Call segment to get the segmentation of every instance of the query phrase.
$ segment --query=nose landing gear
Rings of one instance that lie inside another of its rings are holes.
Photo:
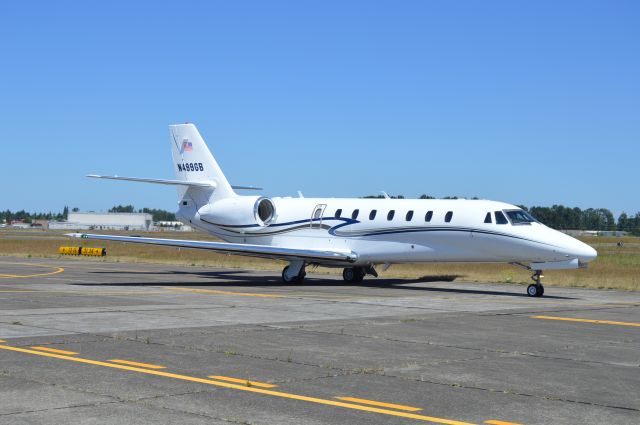
[[[541,279],[543,278],[542,271],[537,269],[531,277],[531,279],[536,283],[530,284],[527,288],[527,295],[534,297],[541,297],[544,293],[544,287],[541,283]]]

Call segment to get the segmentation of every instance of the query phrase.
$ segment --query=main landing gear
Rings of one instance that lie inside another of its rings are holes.
[[[303,261],[292,261],[282,270],[282,281],[288,284],[298,284],[303,282],[306,275],[305,264]],[[343,273],[343,279],[349,283],[358,283],[362,281],[367,274],[377,277],[379,276],[373,266],[359,266],[357,267],[352,267],[344,268]]]
[[[292,284],[302,283],[306,274],[305,269],[305,265],[303,261],[292,261],[289,265],[284,268],[282,272],[282,279],[285,283]]]
[[[536,270],[530,278],[536,283],[530,284],[527,288],[527,295],[534,297],[539,297],[543,296],[544,292],[544,286],[540,283],[543,276],[541,270]]]
[[[362,282],[366,274],[363,267],[350,267],[348,268],[344,268],[343,273],[343,278],[346,282],[353,283],[357,283]]]
[[[351,283],[357,283],[361,282],[367,274],[373,275],[373,276],[377,277],[378,275],[373,266],[369,266],[365,267],[348,267],[343,270],[343,278],[346,282]]]

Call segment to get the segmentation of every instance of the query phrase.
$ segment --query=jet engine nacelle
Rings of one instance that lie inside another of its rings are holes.
[[[260,226],[268,226],[275,217],[275,205],[271,199],[265,197],[253,196],[238,196],[240,197],[227,198],[216,201],[203,207],[199,211],[199,216],[203,221],[222,226],[238,226],[256,224]]]

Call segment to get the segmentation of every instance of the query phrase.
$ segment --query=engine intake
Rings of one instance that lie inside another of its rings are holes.
[[[198,212],[201,220],[219,226],[239,226],[258,225],[264,227],[269,225],[274,219],[276,215],[275,205],[271,199],[265,197],[251,196],[242,196],[238,197],[222,199],[201,208]]]
[[[254,207],[254,213],[256,220],[264,226],[266,226],[272,221],[275,216],[275,205],[269,198],[263,197],[257,200]]]

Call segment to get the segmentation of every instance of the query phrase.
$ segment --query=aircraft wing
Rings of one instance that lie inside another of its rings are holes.
[[[290,248],[276,246],[245,244],[205,241],[154,238],[131,236],[125,236],[77,233],[69,233],[68,236],[76,238],[115,241],[146,244],[178,247],[209,250],[221,253],[285,260],[291,260],[300,259],[313,262],[314,261],[329,263],[354,263],[357,259],[357,254],[352,251],[335,250],[331,251],[310,249]]]

